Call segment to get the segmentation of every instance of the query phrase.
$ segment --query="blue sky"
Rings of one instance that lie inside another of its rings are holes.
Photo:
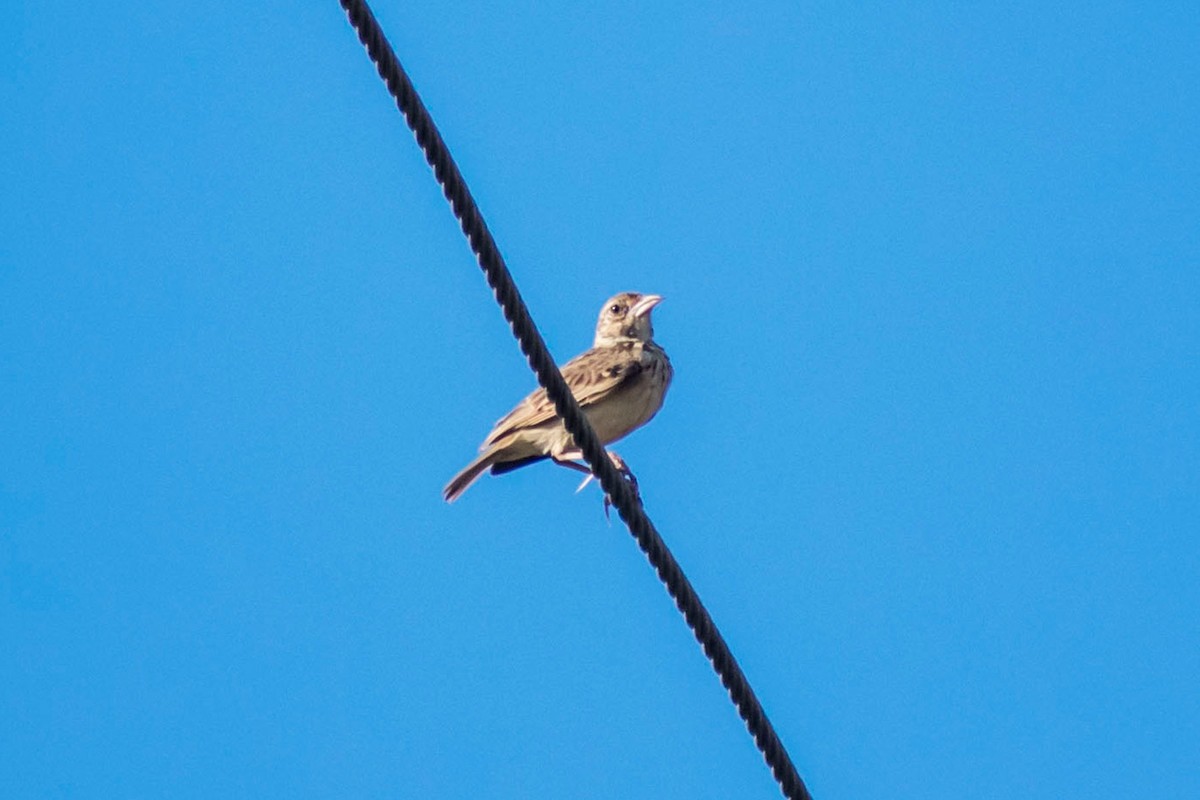
[[[664,294],[655,327],[677,370],[663,413],[618,447],[640,477],[647,508],[724,633],[816,797],[1194,797],[1200,794],[1200,188],[1200,12],[1187,3],[833,4],[417,4],[387,3],[375,10],[444,133],[553,351],[563,361],[586,347],[602,300],[627,288]],[[0,38],[0,642],[0,786],[5,797],[777,797],[772,780],[704,657],[623,526],[605,524],[597,491],[573,494],[578,476],[545,465],[481,482],[451,507],[439,489],[533,381],[420,154],[335,3],[18,3]]]

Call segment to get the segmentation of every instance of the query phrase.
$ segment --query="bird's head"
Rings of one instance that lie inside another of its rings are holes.
[[[659,295],[624,292],[614,296],[607,301],[601,310],[597,324],[594,343],[595,347],[610,346],[622,342],[637,341],[646,342],[652,340],[653,332],[651,320],[651,310],[664,299]]]

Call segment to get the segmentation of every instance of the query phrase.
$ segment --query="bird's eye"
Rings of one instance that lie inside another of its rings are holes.
[[[614,304],[609,309],[610,313],[614,314],[618,314],[623,311],[623,307],[619,304]]]

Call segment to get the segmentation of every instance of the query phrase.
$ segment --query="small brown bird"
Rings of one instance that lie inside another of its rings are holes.
[[[608,299],[599,315],[593,347],[566,363],[560,371],[604,446],[617,441],[650,420],[659,411],[674,372],[665,351],[652,340],[651,312],[663,299],[657,295],[625,292]],[[537,389],[498,422],[480,447],[480,454],[444,487],[444,498],[452,503],[490,467],[492,474],[502,474],[548,458],[558,464],[591,474],[588,468],[574,462],[583,457],[571,436],[567,433],[544,389]],[[610,452],[614,464],[627,473],[619,457]]]

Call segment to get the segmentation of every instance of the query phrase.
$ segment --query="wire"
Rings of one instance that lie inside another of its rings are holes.
[[[794,800],[812,799],[744,675],[700,599],[642,507],[640,499],[606,456],[606,451],[572,395],[538,331],[502,257],[448,149],[365,0],[339,0],[350,21],[407,122],[433,171],[527,360],[594,474],[669,592],[724,685],[785,796]]]

